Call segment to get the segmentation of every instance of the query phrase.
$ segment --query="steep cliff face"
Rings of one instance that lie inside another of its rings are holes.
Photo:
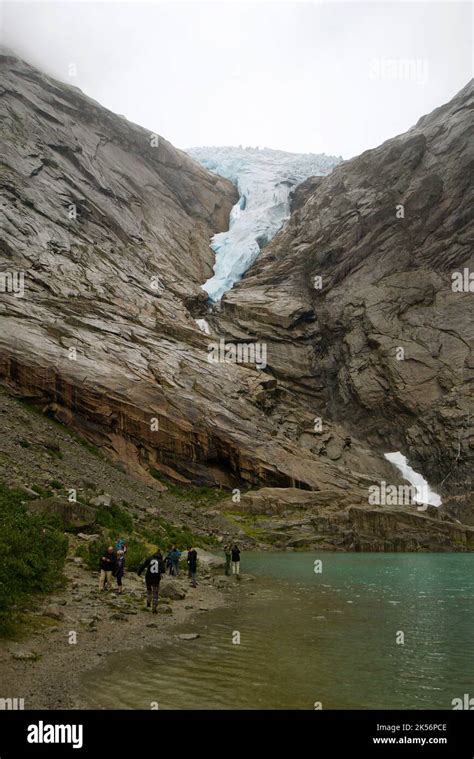
[[[89,294],[99,298],[109,293],[117,279],[122,281],[124,290],[122,298],[138,311],[142,290],[146,306],[152,275],[159,277],[162,287],[155,288],[155,294],[163,296],[154,302],[164,312],[181,311],[176,296],[199,296],[202,277],[212,272],[213,257],[208,244],[210,234],[227,229],[229,211],[238,196],[231,183],[206,171],[164,139],[108,111],[73,87],[55,81],[15,58],[1,56],[2,81],[1,95],[3,148],[2,187],[6,205],[3,232],[3,254],[28,268],[32,289],[44,281],[44,270],[54,266],[57,275],[49,282],[51,295],[78,297]],[[127,282],[129,274],[137,279]]]
[[[254,333],[268,344],[268,366],[281,383],[319,407],[322,417],[336,421],[380,451],[401,449],[451,503],[468,503],[473,449],[472,400],[468,393],[473,367],[473,282],[468,287],[466,278],[473,270],[474,86],[472,80],[453,100],[422,119],[406,133],[337,167],[328,177],[307,180],[294,194],[292,220],[262,252],[257,262],[240,283],[222,299],[220,327],[241,338]],[[457,272],[464,275],[464,288],[456,286]]]
[[[3,158],[2,177],[2,283],[13,285],[6,276],[24,275],[24,292],[14,292],[7,286],[1,294],[0,377],[10,390],[40,404],[46,413],[70,425],[144,477],[153,470],[174,478],[231,485],[239,482],[347,488],[360,482],[360,472],[389,473],[389,466],[368,450],[366,467],[354,466],[354,473],[298,445],[290,395],[279,423],[267,413],[280,391],[253,365],[208,361],[209,342],[219,338],[204,336],[194,321],[193,312],[206,297],[199,286],[213,273],[209,237],[225,228],[237,194],[233,184],[210,173],[165,141],[103,109],[76,89],[53,80],[13,57],[3,56],[1,93]]]
[[[8,390],[38,405],[45,413],[72,427],[157,488],[152,473],[178,480],[235,486],[247,485],[319,491],[345,513],[355,504],[363,509],[371,482],[402,482],[382,453],[399,447],[447,494],[464,495],[468,450],[467,372],[470,356],[465,318],[472,294],[451,291],[450,270],[467,265],[469,246],[468,174],[472,157],[468,143],[468,119],[473,89],[468,88],[449,105],[421,121],[413,131],[337,168],[331,176],[307,181],[293,196],[294,213],[288,225],[262,252],[254,268],[210,316],[211,335],[201,333],[194,318],[206,309],[206,296],[200,286],[212,273],[211,235],[225,230],[238,193],[230,182],[211,174],[165,140],[107,111],[76,89],[55,81],[9,55],[1,58],[0,106],[2,113],[2,219],[0,285],[0,379]],[[247,359],[208,361],[222,341],[236,350],[246,344]],[[342,547],[363,544],[348,534],[364,519],[341,519]],[[248,359],[250,349],[266,351],[263,362]],[[404,204],[405,218],[395,217],[398,204]],[[405,348],[404,361],[396,359],[396,348]],[[322,288],[314,289],[315,276],[322,276]],[[399,509],[400,521],[413,506]],[[430,530],[431,520],[416,520]]]

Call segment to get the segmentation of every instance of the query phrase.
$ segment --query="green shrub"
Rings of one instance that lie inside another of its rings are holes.
[[[96,515],[96,523],[114,533],[113,537],[115,542],[116,537],[123,532],[131,532],[133,528],[133,518],[124,509],[117,505],[112,505],[110,506],[101,506],[97,508]]]
[[[149,542],[160,547],[162,551],[167,550],[170,544],[176,544],[182,550],[188,546],[197,544],[216,545],[216,539],[210,536],[197,536],[190,530],[184,527],[179,527],[170,523],[162,517],[153,517],[151,522],[148,527],[143,530],[143,533]]]
[[[52,458],[55,458],[59,460],[63,460],[63,455],[61,451],[56,449],[49,449],[48,447],[47,452]]]
[[[71,437],[82,446],[90,453],[98,458],[102,458],[102,454],[97,447],[85,439],[78,435],[73,432],[72,430],[68,429],[68,431]]]
[[[53,496],[54,495],[53,491],[38,484],[35,484],[30,487],[37,493],[38,493],[41,498],[49,498]],[[23,496],[23,500],[25,500],[25,496]]]
[[[138,538],[132,537],[128,542],[128,548],[125,557],[125,571],[137,571],[138,568],[141,562],[155,550],[155,546],[151,547]]]
[[[68,542],[62,531],[60,521],[55,517],[29,513],[22,503],[25,499],[24,492],[12,490],[0,483],[0,635],[10,634],[18,621],[18,605],[23,603],[33,594],[46,593],[58,587],[63,580],[62,572],[67,551]]]
[[[104,549],[106,542],[105,538],[104,540],[96,540],[85,543],[78,546],[75,551],[75,555],[83,559],[89,569],[96,572],[99,568],[99,561],[101,553]]]

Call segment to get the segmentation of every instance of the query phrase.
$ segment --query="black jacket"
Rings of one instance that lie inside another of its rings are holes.
[[[232,548],[231,554],[232,556],[232,560],[233,562],[237,562],[240,561],[240,550],[238,549]]]
[[[161,552],[159,551],[150,556],[142,562],[138,570],[138,575],[141,575],[146,568],[145,580],[147,585],[159,585],[161,578],[161,574],[165,573],[165,566]]]
[[[195,572],[197,568],[197,553],[195,549],[190,550],[192,551],[188,551],[187,558],[187,562],[188,566],[191,571]]]
[[[115,554],[109,554],[106,550],[102,556],[101,555],[100,562],[100,569],[113,572],[115,570],[116,562],[116,558]]]
[[[123,577],[124,575],[124,571],[125,557],[117,557],[114,570],[113,573],[116,578]]]

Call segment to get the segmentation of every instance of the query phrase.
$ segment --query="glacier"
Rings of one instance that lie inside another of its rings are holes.
[[[215,254],[214,275],[202,285],[212,303],[216,303],[243,275],[255,261],[261,249],[278,232],[290,215],[290,194],[295,187],[310,176],[329,174],[343,158],[321,154],[298,154],[268,148],[232,147],[197,147],[188,149],[187,153],[210,171],[228,179],[237,186],[240,196],[230,215],[229,229],[212,237],[210,245]]]

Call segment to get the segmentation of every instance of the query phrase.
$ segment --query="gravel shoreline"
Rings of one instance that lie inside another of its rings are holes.
[[[85,568],[80,560],[70,557],[65,566],[67,585],[64,590],[44,600],[40,609],[34,612],[34,631],[20,642],[4,640],[0,644],[0,698],[13,698],[24,699],[24,709],[86,709],[90,707],[80,695],[80,677],[100,664],[108,654],[120,651],[159,645],[178,632],[175,628],[184,627],[180,632],[192,632],[193,619],[198,615],[225,605],[230,601],[229,594],[235,586],[235,579],[215,574],[203,567],[197,588],[192,588],[184,575],[179,578],[164,577],[161,584],[158,614],[153,614],[145,607],[145,588],[143,579],[130,572],[124,578],[124,593],[119,595],[112,591],[98,593],[98,574]]]

